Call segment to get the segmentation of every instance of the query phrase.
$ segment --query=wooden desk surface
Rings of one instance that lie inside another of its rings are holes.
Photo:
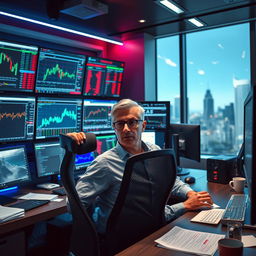
[[[25,211],[25,216],[20,218],[16,219],[3,223],[0,224],[0,235],[6,234],[12,231],[15,231],[33,224],[37,223],[37,222],[46,220],[54,217],[60,214],[67,212],[67,208],[66,203],[65,196],[60,196],[58,197],[64,199],[60,202],[56,202],[52,201],[47,204],[31,210],[26,212]],[[44,193],[51,193],[51,191],[44,190],[40,189],[22,189],[22,193],[26,194],[27,193],[31,192]]]
[[[178,256],[193,255],[191,254],[185,253],[167,249],[157,247],[154,241],[161,236],[169,231],[172,227],[177,226],[197,231],[201,231],[222,234],[226,234],[226,227],[220,224],[216,226],[217,225],[202,224],[190,222],[190,219],[194,217],[198,212],[187,212],[182,216],[178,218],[174,221],[168,224],[154,233],[119,253],[115,256]],[[206,172],[198,170],[192,170],[190,175],[196,177],[196,183],[190,186],[196,191],[204,190],[209,192],[212,196],[214,202],[224,208],[232,193],[231,188],[227,185],[219,184],[206,181]],[[256,255],[256,247],[252,248],[244,248],[244,255],[249,256]],[[251,234],[256,235],[256,231],[252,230],[243,230],[243,235],[247,235]],[[214,255],[215,256],[219,255],[217,251]]]

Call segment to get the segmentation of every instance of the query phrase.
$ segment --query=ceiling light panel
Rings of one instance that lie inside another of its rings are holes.
[[[111,43],[119,45],[123,45],[123,42],[99,36],[92,34],[87,33],[71,29],[55,25],[28,18],[5,12],[0,11],[0,15],[2,15],[6,16],[20,20],[26,21],[32,23],[37,24],[55,29],[71,33],[86,37],[87,37]]]
[[[156,2],[160,5],[161,5],[174,12],[177,14],[181,14],[184,13],[184,10],[175,3],[173,1],[169,0],[159,0]]]
[[[189,21],[189,22],[198,27],[202,27],[206,25],[198,19],[196,18],[192,18],[187,20]]]

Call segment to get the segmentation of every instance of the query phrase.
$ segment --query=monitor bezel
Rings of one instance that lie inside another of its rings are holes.
[[[256,225],[256,182],[255,184],[256,178],[256,133],[255,129],[256,115],[256,86],[252,86],[252,87],[247,97],[244,102],[244,139],[243,144],[244,142],[244,150],[243,169],[247,182],[248,189],[248,193],[250,198],[250,224],[252,225]],[[249,176],[248,169],[246,169],[246,156],[247,140],[249,136],[248,136],[246,128],[247,127],[246,122],[246,114],[247,108],[250,103],[251,105],[251,112],[249,117],[248,117],[252,123],[252,129],[251,134],[252,132],[251,141],[251,145],[250,149],[252,154],[251,164],[250,168],[251,182]]]

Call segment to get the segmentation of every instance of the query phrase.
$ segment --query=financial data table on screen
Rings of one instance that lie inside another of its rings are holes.
[[[24,45],[19,43],[15,43],[7,42],[0,41],[0,90],[9,91],[13,91],[17,92],[19,91],[28,92],[32,92],[34,89],[36,70],[38,55],[38,47],[34,46]]]
[[[117,61],[95,57],[88,57],[86,68],[87,69],[86,74],[85,84],[84,95],[93,96],[115,97],[119,97],[120,95],[121,86],[123,78],[124,66],[124,62]]]

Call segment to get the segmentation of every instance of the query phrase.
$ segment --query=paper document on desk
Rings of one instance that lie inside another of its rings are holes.
[[[256,245],[256,237],[252,235],[244,235],[246,236],[242,236],[242,241],[244,245],[244,247],[255,247]]]
[[[50,194],[36,193],[29,193],[27,194],[22,196],[17,199],[33,200],[52,200],[57,198],[59,196],[57,195]]]
[[[224,238],[225,235],[203,232],[189,230],[185,229],[175,226],[171,230],[161,237],[155,241],[162,247],[179,251],[186,252],[199,255],[213,255],[218,247],[218,240]]]
[[[24,209],[9,207],[1,206],[0,204],[0,223],[1,223],[24,216]]]

